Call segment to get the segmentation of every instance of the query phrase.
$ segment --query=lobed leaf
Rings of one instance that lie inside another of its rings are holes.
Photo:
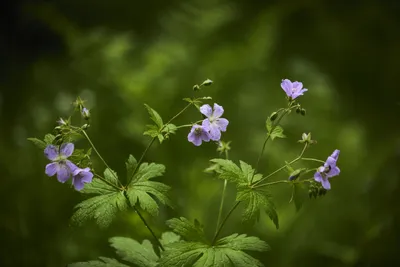
[[[189,241],[194,241],[207,242],[204,233],[203,229],[198,222],[195,224],[183,217],[179,217],[181,218],[175,218],[171,219],[166,222],[167,226],[171,228],[175,233],[181,236],[184,240]]]
[[[120,192],[120,190],[100,179],[95,177],[92,181],[93,182],[85,184],[84,188],[80,191],[81,193],[90,194],[96,194],[101,195],[113,193],[118,192]]]
[[[150,117],[153,121],[158,127],[158,129],[161,129],[163,126],[163,121],[160,115],[153,109],[148,105],[146,103],[145,106],[150,116]]]
[[[212,159],[210,161],[219,165],[220,167],[221,172],[219,172],[219,178],[228,180],[228,181],[236,183],[247,182],[247,180],[244,176],[242,171],[233,161],[224,159]]]
[[[153,246],[149,240],[145,240],[141,243],[133,239],[125,237],[113,237],[109,239],[112,247],[116,249],[117,255],[123,260],[135,264],[135,266],[144,267],[153,267],[157,265],[159,258],[155,252]]]
[[[283,129],[282,127],[278,125],[273,128],[272,132],[270,132],[271,140],[274,140],[276,138],[286,138],[286,137],[283,133]]]
[[[67,265],[69,266],[67,267],[128,267],[130,266],[121,263],[115,259],[103,257],[99,257],[99,260],[88,261],[86,262],[79,262]]]
[[[137,160],[131,155],[130,154],[126,163],[127,175],[127,176],[128,181],[133,177],[135,169],[137,168]]]
[[[106,181],[112,184],[117,185],[118,185],[118,177],[116,172],[109,168],[106,168],[104,172],[104,177]]]
[[[181,240],[179,235],[178,235],[173,232],[164,232],[163,234],[162,232],[161,238],[159,240],[162,245],[167,249],[169,245],[173,243],[178,242]]]
[[[43,141],[39,139],[35,138],[28,138],[26,139],[32,142],[32,143],[40,149],[43,150],[46,148],[47,144]]]

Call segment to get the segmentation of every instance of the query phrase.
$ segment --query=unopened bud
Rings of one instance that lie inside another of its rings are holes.
[[[303,108],[301,108],[300,112],[302,116],[305,116],[306,114],[306,110]]]
[[[277,112],[273,112],[270,116],[271,121],[273,121],[278,117],[278,113]]]
[[[213,81],[209,79],[207,79],[199,86],[208,86],[212,85]]]
[[[82,116],[85,120],[89,120],[90,116],[90,113],[88,109],[84,107],[83,108],[81,112]]]
[[[195,91],[199,91],[200,89],[199,84],[198,86],[197,84],[193,86],[193,90]]]

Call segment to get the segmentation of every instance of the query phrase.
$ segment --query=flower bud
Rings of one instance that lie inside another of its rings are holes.
[[[212,80],[208,79],[207,79],[199,86],[209,86],[214,82]]]
[[[82,116],[85,120],[89,120],[90,118],[90,113],[88,109],[84,107],[83,108],[81,111]]]
[[[89,128],[91,126],[88,124],[84,124],[82,127],[83,130],[85,130]]]
[[[296,108],[296,113],[299,114],[300,114],[301,110],[301,108],[299,107]]]
[[[271,121],[276,121],[274,120],[278,117],[278,113],[277,112],[273,112],[270,116]]]
[[[301,108],[300,112],[302,116],[305,116],[306,114],[306,109],[302,108]]]
[[[199,84],[198,86],[197,84],[193,86],[193,90],[195,91],[199,91],[200,89]]]

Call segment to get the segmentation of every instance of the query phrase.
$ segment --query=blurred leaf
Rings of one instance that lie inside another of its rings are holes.
[[[55,136],[51,134],[46,134],[44,138],[44,142],[47,144],[52,144],[55,138]]]
[[[299,211],[301,208],[304,202],[308,197],[307,189],[305,187],[304,183],[294,182],[293,184],[292,199],[295,205],[296,209],[296,211]]]
[[[43,141],[39,139],[35,138],[28,138],[26,139],[32,142],[32,143],[40,149],[43,150],[46,148],[47,144]]]
[[[115,259],[103,257],[99,257],[99,260],[95,260],[86,262],[80,262],[67,265],[70,267],[130,267],[127,265],[123,264],[119,262]]]
[[[117,212],[126,210],[128,206],[127,201],[122,191],[97,196],[88,199],[80,203],[75,207],[77,210],[73,215],[71,219],[74,224],[81,225],[86,221],[91,219],[95,219],[97,224],[101,227],[104,228],[109,226],[114,218]]]
[[[242,171],[233,161],[224,159],[212,159],[210,161],[219,165],[220,167],[221,172],[219,172],[219,176],[217,176],[221,179],[225,179],[231,182],[236,183],[247,182],[246,178],[244,176]]]
[[[161,129],[163,126],[163,121],[160,115],[153,109],[149,106],[150,105],[145,104],[146,109],[147,109],[150,116],[150,117],[153,121],[158,127],[158,129]]]
[[[141,244],[135,240],[130,238],[124,237],[114,237],[109,239],[112,247],[116,249],[117,255],[123,260],[135,264],[135,266],[144,267],[153,267],[157,265],[158,257],[153,248],[153,246],[149,240],[144,240]]]
[[[166,124],[163,129],[162,132],[168,134],[175,134],[177,130],[177,129],[176,125],[175,125],[171,123],[167,124]]]
[[[155,125],[146,125],[147,129],[148,128],[143,134],[143,135],[147,135],[151,137],[155,137],[159,135],[159,128]]]
[[[171,205],[170,201],[167,195],[168,190],[169,191],[170,187],[164,184],[159,182],[149,181],[151,179],[162,175],[165,170],[165,166],[161,164],[157,164],[153,163],[150,164],[146,163],[142,163],[135,174],[132,180],[129,184],[126,193],[131,205],[134,206],[138,201],[140,206],[140,207],[148,212],[153,216],[157,216],[159,208],[157,202],[152,198],[154,197],[158,199],[162,204],[167,205]]]
[[[266,121],[266,126],[268,134],[269,133],[271,133],[272,127],[272,122],[270,117],[268,117]]]
[[[173,232],[165,232],[163,233],[162,234],[160,240],[159,238],[160,243],[164,246],[166,246],[173,243],[178,242],[181,240],[179,235],[178,235]]]
[[[181,236],[184,240],[189,241],[194,241],[207,242],[204,233],[203,229],[198,223],[197,225],[191,222],[187,219],[183,217],[179,217],[181,218],[174,218],[167,221],[166,224],[177,234]]]
[[[278,125],[279,126],[275,126],[270,134],[272,140],[274,140],[276,138],[286,138],[286,137],[283,133],[283,129],[282,127]]]

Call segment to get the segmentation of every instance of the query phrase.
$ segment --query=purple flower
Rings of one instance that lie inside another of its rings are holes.
[[[191,130],[189,134],[188,135],[188,141],[193,143],[196,146],[200,146],[202,142],[203,141],[207,142],[210,140],[210,136],[208,132],[206,131],[204,127],[196,124],[197,125],[193,125]]]
[[[72,181],[73,186],[74,184],[75,189],[79,191],[83,189],[84,185],[84,183],[91,183],[92,181],[93,175],[90,171],[90,168],[80,169],[82,168],[76,168],[72,173],[73,176]]]
[[[305,92],[309,90],[305,88],[303,88],[303,84],[300,82],[296,81],[292,83],[289,79],[283,79],[281,85],[282,89],[284,90],[286,94],[289,98],[294,99],[301,95]]]
[[[72,172],[78,167],[70,161],[66,159],[71,156],[74,150],[74,143],[66,143],[61,145],[59,149],[53,145],[49,145],[45,148],[44,153],[47,158],[53,162],[48,164],[47,163],[45,170],[46,175],[53,176],[57,173],[57,178],[59,182],[64,183],[70,178]]]
[[[332,177],[336,176],[340,174],[340,170],[336,165],[340,151],[336,150],[332,153],[331,157],[330,155],[324,164],[324,165],[317,169],[319,170],[314,174],[314,177],[315,181],[320,182],[322,185],[324,189],[328,190],[331,188],[330,183],[328,179]]]
[[[215,103],[213,110],[210,105],[206,104],[200,107],[200,112],[208,118],[203,121],[202,125],[207,132],[209,132],[210,138],[211,140],[215,141],[219,141],[221,137],[221,131],[225,132],[229,122],[228,120],[224,118],[220,118],[222,115],[224,111],[223,107]]]

